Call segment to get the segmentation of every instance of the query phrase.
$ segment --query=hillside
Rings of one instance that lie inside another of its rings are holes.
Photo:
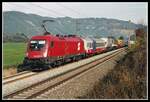
[[[43,17],[38,15],[32,14],[28,14],[21,12],[13,11],[9,11],[7,12],[3,12],[3,16],[4,36],[2,37],[15,35],[17,33],[23,33],[27,36],[30,37],[34,35],[39,35],[43,34],[43,29],[41,28],[41,24],[42,20],[47,20],[51,19],[56,21],[54,22],[49,22],[45,23],[47,24],[48,31],[54,34],[77,34],[89,36],[89,35],[100,36],[107,36],[112,34],[112,35],[117,37],[122,36],[120,35],[126,36],[125,32],[129,32],[134,30],[143,25],[139,25],[132,23],[127,22],[129,21],[124,21],[115,19],[99,18],[84,18],[76,19],[68,17],[55,18],[49,17]],[[77,33],[76,30],[76,20],[78,25],[77,28]]]

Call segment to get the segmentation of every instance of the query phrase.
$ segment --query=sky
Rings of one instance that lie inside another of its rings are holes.
[[[56,17],[64,17],[66,16],[74,18],[86,18],[90,17],[97,18],[110,18],[128,21],[131,20],[131,22],[136,23],[142,23],[145,25],[147,25],[148,19],[148,3],[146,2],[108,2],[84,2],[86,3],[82,2],[3,2],[2,9],[4,11],[20,11],[26,13],[31,13],[36,14],[41,16]]]

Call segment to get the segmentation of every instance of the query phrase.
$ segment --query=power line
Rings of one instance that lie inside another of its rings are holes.
[[[66,9],[71,11],[72,12],[77,13],[75,14],[82,16],[86,16],[82,14],[71,8],[67,6],[65,6],[60,3],[56,3],[56,5],[58,5]],[[77,35],[78,31],[80,31],[80,30],[79,26],[78,28],[79,24],[82,24],[80,23],[79,23],[77,19],[75,19],[76,27],[75,26],[76,30],[75,31],[77,32],[75,32]]]
[[[41,6],[33,4],[32,7],[34,5],[39,8],[39,7],[43,9],[46,9],[47,10],[46,8],[42,8]],[[16,7],[21,7],[22,9],[22,6],[14,4],[12,5]],[[24,5],[25,8],[30,9],[32,8],[27,7]],[[41,22],[37,22],[40,24],[41,26]],[[57,14],[59,13],[55,13],[55,15]],[[36,30],[41,31],[39,29]],[[46,10],[41,10],[43,11],[44,11]],[[48,14],[52,15],[49,13],[48,13]],[[28,15],[27,15],[27,16],[31,17]],[[40,10],[42,9],[38,9]],[[61,32],[63,32],[62,30]],[[35,8],[34,7],[34,9],[35,9]],[[49,11],[50,10],[48,10],[48,11]],[[60,30],[60,29],[59,28],[59,30]]]
[[[10,3],[12,4],[9,3],[9,5],[22,8],[22,6],[20,5],[15,4],[13,3],[14,4]],[[37,28],[38,27],[34,27],[37,29],[35,30],[39,32],[37,33],[41,33],[41,29],[40,31],[39,27]],[[41,25],[41,22],[37,20],[38,25]],[[26,7],[24,4],[24,8],[30,9],[32,8]],[[10,15],[12,18],[16,18],[14,16]],[[28,14],[27,16],[30,18],[30,16]],[[32,16],[33,17],[34,19],[34,16]],[[36,19],[37,18],[35,18],[35,19]]]
[[[56,5],[58,5],[66,9],[71,11],[72,13],[72,11],[79,15],[81,15],[81,14],[73,9],[63,5],[59,3],[60,4],[56,3]],[[78,19],[75,20],[76,25],[75,29],[76,27],[75,32],[77,35],[78,31],[79,30],[80,30],[78,27],[79,23],[80,24],[77,20]]]
[[[50,12],[58,16],[58,15],[61,16],[59,15],[63,16],[67,16],[63,14],[50,9],[43,7],[42,6],[31,3],[29,4],[32,5],[33,7],[33,5],[39,8],[42,8],[40,9],[38,9],[38,11],[42,9],[43,9],[45,10],[41,10],[45,12],[48,11],[47,13],[51,15],[50,16],[52,15],[48,12]],[[77,12],[75,13],[81,15],[81,14],[74,10],[70,8],[63,6],[63,7],[68,9],[74,12]],[[77,25],[79,24],[76,19],[76,34],[77,32],[78,28],[77,30]],[[25,8],[30,9],[32,8],[27,7],[24,5]],[[15,4],[13,5],[20,6],[22,9],[22,6]],[[34,7],[34,9],[35,9],[35,8]],[[36,10],[37,10],[37,9],[36,8]],[[40,23],[40,22],[39,21],[39,23]]]
[[[22,5],[29,10],[33,11],[33,9],[35,9],[35,11],[39,11],[39,10],[43,12],[44,12],[50,16],[55,15],[55,16],[58,16],[58,15],[60,16],[60,15],[62,15],[62,14],[59,14],[56,12],[52,10],[47,10],[47,9],[38,5],[36,5],[32,3],[28,3],[27,5]],[[13,4],[12,3],[11,4],[9,3],[9,4],[14,6],[14,5],[17,5],[15,7],[20,7],[20,9],[22,9],[22,6],[21,5],[15,4],[13,3]],[[31,5],[33,7],[33,4],[35,7],[38,7],[38,9],[34,8],[27,7],[27,5]],[[42,9],[39,9],[39,8],[42,8]],[[42,9],[44,9],[43,11]],[[65,16],[64,14],[63,16]],[[47,11],[48,11],[48,12]]]
[[[43,9],[49,11],[47,12],[52,12],[56,14],[58,17],[58,15],[61,16],[59,15],[63,16],[67,16],[59,12],[54,11],[54,10],[43,7],[42,6],[31,3],[31,4],[35,6]]]
[[[53,10],[43,7],[42,7],[38,5],[32,4],[35,5],[37,7],[39,7],[45,10],[50,11],[51,11],[56,14],[65,16],[67,16],[61,13],[59,13]],[[61,29],[57,27],[57,29],[63,33],[65,32],[61,30],[59,30]]]
[[[82,16],[82,14],[71,8],[67,6],[65,6],[60,3],[56,3],[56,5],[62,6],[62,7],[67,9],[68,10],[72,11],[77,14]]]
[[[36,5],[32,3],[32,4],[30,3],[30,5],[34,6],[33,5],[39,8],[41,8],[45,10],[42,10],[42,13],[43,11],[51,16],[54,14],[55,16],[58,16],[58,14],[52,11],[48,10],[48,12],[46,12],[47,9],[46,8],[44,8],[38,5]],[[41,9],[38,9],[38,10],[41,10]],[[50,14],[53,13],[53,14]],[[34,8],[35,9],[35,8]],[[45,9],[46,9],[46,10]],[[50,12],[51,12],[51,13]]]

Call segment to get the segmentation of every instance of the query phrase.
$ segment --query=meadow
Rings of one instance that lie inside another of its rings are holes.
[[[24,43],[13,43],[15,42],[11,43],[10,42],[8,43],[3,43],[3,68],[8,68],[14,66],[16,67],[18,64],[22,63],[23,59],[24,59],[26,50],[26,45],[28,44]]]

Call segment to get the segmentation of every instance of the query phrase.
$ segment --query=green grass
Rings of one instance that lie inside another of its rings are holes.
[[[25,56],[26,48],[26,43],[3,43],[3,68],[7,68],[11,66],[15,66],[19,64],[20,62],[21,64]]]

